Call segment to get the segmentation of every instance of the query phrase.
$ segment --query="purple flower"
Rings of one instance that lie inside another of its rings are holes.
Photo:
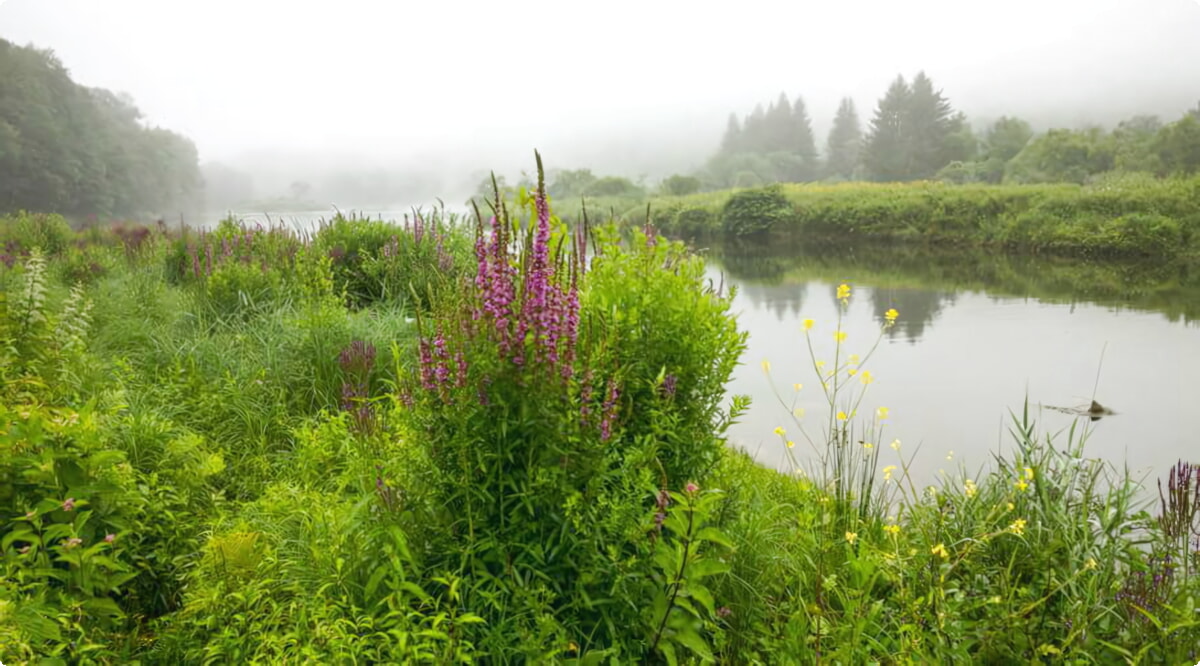
[[[65,499],[62,505],[62,510],[69,512],[75,509],[76,504],[76,500],[72,497]]]
[[[721,618],[727,618],[732,615],[732,611],[726,606],[721,606],[717,611],[717,616]]]
[[[104,538],[104,541],[109,544],[112,544],[115,540],[116,535],[112,533],[108,533]]]
[[[699,486],[693,482],[689,482],[685,487],[685,491],[689,494],[694,494],[699,491]]]
[[[72,537],[67,539],[65,543],[65,548],[70,549],[79,546],[83,543],[81,538],[76,537]]]
[[[669,398],[674,397],[677,389],[677,377],[673,374],[668,374],[664,379],[662,388],[664,396]]]

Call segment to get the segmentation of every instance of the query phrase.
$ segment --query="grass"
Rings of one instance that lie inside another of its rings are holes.
[[[1182,463],[1164,479],[1158,504],[1122,469],[1084,456],[1088,421],[1061,433],[1041,433],[1027,412],[1012,415],[1013,449],[973,478],[963,470],[928,488],[914,485],[899,442],[887,442],[888,411],[871,400],[873,346],[852,349],[840,338],[829,366],[813,362],[811,376],[781,378],[780,396],[818,390],[826,408],[800,415],[781,397],[779,443],[808,474],[780,474],[723,445],[723,432],[747,404],[723,390],[745,344],[725,294],[706,283],[703,261],[682,246],[640,231],[563,225],[535,195],[495,221],[416,229],[343,219],[307,239],[227,225],[207,236],[93,230],[77,236],[48,217],[0,221],[12,266],[0,265],[0,628],[5,663],[367,662],[372,663],[1194,663],[1200,636],[1196,607],[1200,558],[1200,467]],[[961,279],[912,260],[887,268],[890,279]],[[818,261],[777,271],[783,281],[831,269]],[[840,321],[807,323],[805,336],[837,334]],[[906,314],[878,312],[882,336]],[[850,284],[837,292],[844,309],[855,296]],[[1024,264],[996,264],[1019,280]],[[856,185],[827,194],[844,203]]]

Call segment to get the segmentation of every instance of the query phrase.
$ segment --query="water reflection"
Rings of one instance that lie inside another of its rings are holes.
[[[896,327],[888,332],[870,367],[876,379],[861,412],[887,405],[892,415],[886,439],[901,438],[907,452],[922,446],[913,471],[925,483],[964,465],[971,475],[990,462],[990,452],[1007,447],[1010,412],[1020,413],[1026,396],[1043,430],[1058,431],[1081,419],[1094,429],[1086,454],[1159,475],[1179,458],[1195,457],[1189,438],[1191,407],[1200,396],[1191,379],[1200,375],[1200,287],[1195,269],[1186,265],[1085,262],[1004,256],[980,252],[931,252],[908,248],[793,246],[713,248],[710,253],[713,276],[739,285],[735,307],[741,326],[750,332],[749,347],[730,390],[752,396],[752,410],[729,434],[766,464],[783,468],[786,458],[772,429],[787,424],[788,409],[780,406],[758,365],[770,359],[775,380],[790,400],[792,382],[817,386],[801,329],[804,318],[817,320],[812,336],[814,354],[823,361],[832,358],[837,283],[848,281],[857,288],[842,327],[850,333],[848,353],[863,353],[873,341],[889,307],[902,313]],[[1115,405],[1121,415],[1092,423],[1086,418],[1037,405],[1087,405],[1093,397],[1098,369],[1101,403]],[[821,393],[804,388],[798,403],[812,414],[823,413]]]

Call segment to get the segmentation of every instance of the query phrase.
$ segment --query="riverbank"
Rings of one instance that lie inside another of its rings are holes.
[[[541,196],[518,205],[534,224],[432,216],[403,226],[340,217],[311,234],[225,223],[204,234],[124,227],[76,233],[53,215],[0,220],[6,259],[0,263],[0,635],[13,661],[99,662],[644,663],[870,663],[1030,662],[1040,659],[1108,663],[1136,654],[1157,663],[1184,663],[1200,641],[1193,601],[1200,592],[1193,546],[1200,481],[1190,466],[1171,476],[1172,497],[1160,509],[1142,503],[1136,482],[1083,454],[1085,428],[1049,441],[1025,414],[1013,419],[1014,445],[981,477],[950,471],[936,487],[919,486],[907,473],[909,446],[886,436],[890,411],[871,400],[874,343],[907,317],[881,303],[878,330],[851,329],[843,315],[861,298],[850,283],[836,288],[837,314],[804,323],[795,337],[836,345],[803,376],[776,377],[769,361],[760,367],[782,396],[775,437],[805,474],[771,472],[725,446],[724,433],[747,405],[725,390],[746,345],[728,294],[711,284],[702,259],[667,239],[605,225],[585,231],[558,223]],[[798,392],[815,393],[829,410],[796,411],[786,401]]]
[[[830,184],[789,184],[752,189],[719,191],[680,197],[660,197],[649,201],[653,222],[667,234],[679,237],[767,236],[771,238],[852,239],[953,245],[1087,257],[1169,257],[1200,258],[1200,176],[1187,179],[1158,179],[1132,174],[1106,179],[1091,185],[961,185],[931,182],[896,184],[854,183]],[[641,222],[645,219],[646,202],[615,207],[624,219]]]

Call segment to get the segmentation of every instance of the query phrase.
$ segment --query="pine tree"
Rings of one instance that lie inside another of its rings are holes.
[[[803,98],[798,96],[792,108],[790,121],[791,133],[789,147],[799,158],[800,169],[798,173],[792,175],[795,182],[802,182],[814,180],[819,172],[819,158],[816,147],[810,119]]]
[[[722,139],[720,147],[720,153],[724,155],[732,155],[742,151],[743,137],[741,125],[736,114],[731,112],[728,119],[727,127]]]
[[[862,135],[858,116],[853,100],[849,98],[843,98],[836,113],[833,125],[828,138],[827,147],[826,172],[827,176],[848,180],[853,178],[859,161],[862,144]]]
[[[950,151],[947,140],[950,135],[962,129],[964,123],[961,118],[956,121],[952,107],[939,90],[934,89],[932,81],[922,71],[913,79],[906,107],[904,130],[909,142],[909,149],[904,177],[908,179],[923,179],[932,177],[938,170],[954,159],[965,159],[956,151]]]
[[[767,126],[766,119],[767,115],[760,103],[751,115],[746,118],[743,124],[743,135],[742,152],[764,152],[769,143],[767,139]]]
[[[907,127],[912,90],[902,75],[898,75],[878,104],[863,151],[863,164],[870,178],[877,181],[901,181],[907,179],[909,174],[910,134]]]

